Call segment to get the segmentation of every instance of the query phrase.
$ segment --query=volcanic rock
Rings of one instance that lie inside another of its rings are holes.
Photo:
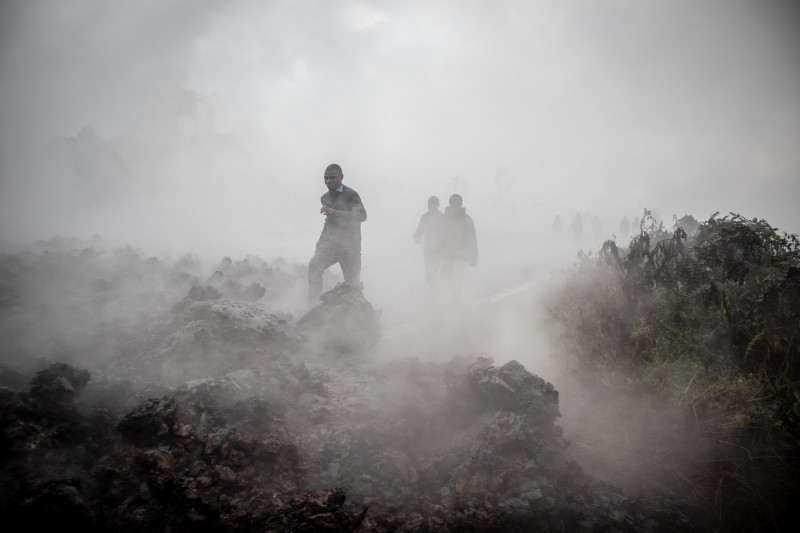
[[[371,304],[365,299],[361,288],[339,283],[335,288],[321,295],[321,303],[314,307],[298,320],[298,328],[305,336],[314,350],[324,354],[345,356],[362,354],[369,349],[375,346],[380,338],[380,317]]]

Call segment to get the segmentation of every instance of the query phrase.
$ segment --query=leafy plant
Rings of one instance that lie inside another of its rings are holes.
[[[583,254],[549,307],[551,319],[562,325],[564,349],[572,355],[573,369],[585,382],[653,400],[652,418],[674,428],[670,438],[659,433],[657,458],[664,483],[693,500],[706,516],[714,515],[717,529],[755,528],[757,523],[779,524],[792,509],[784,491],[797,491],[800,400],[800,242],[797,236],[780,232],[761,219],[747,219],[735,213],[698,223],[692,216],[677,217],[671,234],[645,209],[639,233],[624,247],[611,240],[603,244],[596,256]],[[773,498],[765,504],[764,494]]]

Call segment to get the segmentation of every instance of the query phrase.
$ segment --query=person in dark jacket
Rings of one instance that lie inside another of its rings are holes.
[[[315,254],[310,260],[308,270],[308,299],[311,304],[316,303],[321,295],[324,271],[335,263],[339,263],[346,284],[353,287],[361,287],[360,279],[361,265],[361,223],[367,219],[367,213],[359,195],[356,191],[342,184],[343,174],[341,167],[337,164],[329,164],[325,171],[324,180],[328,190],[321,198],[322,207],[319,211],[326,219],[320,236],[316,244]]]
[[[464,269],[468,263],[472,267],[477,267],[478,254],[476,233],[474,223],[471,217],[466,214],[466,208],[462,207],[463,200],[459,194],[452,194],[449,199],[449,205],[445,210],[443,217],[442,249],[443,253],[443,261],[440,274],[443,283],[446,287],[453,302],[460,301]]]
[[[418,226],[416,231],[413,235],[414,242],[418,244],[424,239],[423,250],[425,277],[427,283],[433,289],[437,288],[442,255],[441,244],[442,222],[443,215],[439,209],[440,203],[438,197],[432,195],[428,200],[428,211],[423,214],[420,218]]]

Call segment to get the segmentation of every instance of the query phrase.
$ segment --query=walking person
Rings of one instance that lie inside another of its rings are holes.
[[[440,204],[439,198],[435,196],[431,196],[428,200],[428,211],[423,214],[420,218],[418,226],[416,231],[413,235],[414,242],[418,244],[423,241],[423,252],[425,276],[426,282],[434,292],[437,288],[438,284],[439,272],[442,260],[442,231],[443,213],[439,210]]]
[[[449,205],[445,210],[443,218],[442,246],[443,256],[440,277],[447,296],[452,304],[460,304],[465,266],[477,267],[478,254],[476,233],[473,220],[466,212],[461,195],[454,194],[449,197]]]

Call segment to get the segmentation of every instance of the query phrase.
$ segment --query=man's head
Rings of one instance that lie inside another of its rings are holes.
[[[462,207],[463,202],[462,197],[458,194],[454,194],[449,197],[449,206],[454,208],[458,208]]]
[[[343,178],[343,173],[340,165],[334,163],[327,166],[325,170],[324,177],[324,181],[326,185],[330,191],[334,191],[341,186]]]
[[[436,209],[438,209],[440,205],[440,202],[437,196],[431,196],[428,200],[428,206],[429,210]]]

